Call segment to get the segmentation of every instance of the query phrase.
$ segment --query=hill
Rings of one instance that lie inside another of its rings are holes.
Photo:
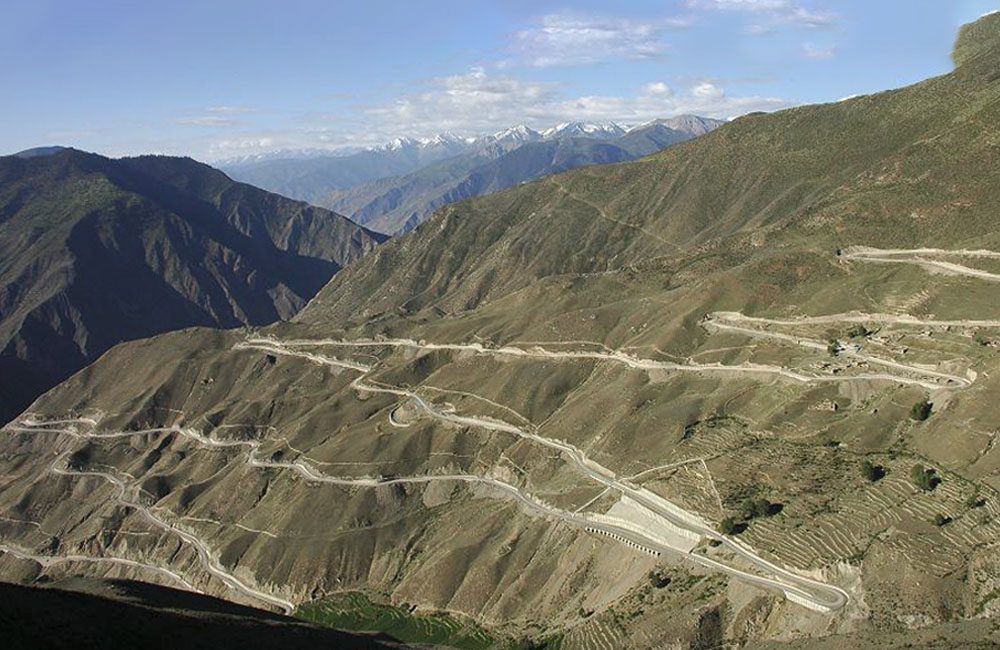
[[[451,206],[342,271],[290,322],[241,331],[195,329],[124,344],[43,396],[0,436],[0,534],[19,549],[0,557],[0,574],[25,582],[76,556],[87,574],[106,575],[108,561],[130,561],[133,574],[160,581],[169,570],[209,594],[276,609],[320,608],[347,591],[376,591],[398,608],[471,617],[493,635],[567,648],[972,646],[996,643],[989,620],[1000,611],[1000,454],[995,443],[1000,383],[1000,166],[1000,15],[962,29],[952,72],[899,90],[743,119],[639,161],[580,169]]]
[[[150,157],[113,160],[75,150],[54,148],[32,154],[0,158],[0,407],[0,420],[9,420],[45,390],[69,376],[119,342],[197,325],[223,327],[266,324],[291,317],[342,266],[361,257],[384,239],[338,215],[237,183],[218,171],[189,159]]]

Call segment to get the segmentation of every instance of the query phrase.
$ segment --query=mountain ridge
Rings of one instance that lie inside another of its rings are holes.
[[[446,204],[492,193],[537,178],[589,165],[617,163],[635,159],[708,132],[723,122],[690,116],[667,120],[659,120],[627,130],[583,132],[578,123],[567,123],[553,138],[534,131],[516,130],[513,137],[508,130],[494,135],[489,146],[481,145],[474,151],[439,161],[403,176],[384,178],[332,193],[318,202],[322,205],[348,215],[357,222],[383,232],[402,234],[424,221],[437,209]]]
[[[525,143],[569,137],[604,139],[619,137],[628,133],[625,128],[613,123],[568,122],[545,129],[545,134],[520,124],[491,134],[467,137],[445,132],[429,138],[398,137],[388,142],[350,153],[333,152],[326,155],[312,155],[302,158],[289,158],[264,156],[244,162],[224,161],[217,163],[221,169],[239,180],[285,196],[325,206],[324,198],[332,192],[344,190],[362,184],[414,172],[425,166],[451,157],[482,152],[498,145],[508,149]],[[683,121],[686,116],[670,119]]]
[[[189,159],[150,156],[113,160],[65,148],[45,156],[0,158],[0,339],[6,421],[42,391],[121,341],[194,325],[232,326],[268,323],[291,316],[340,268],[385,240],[338,215],[234,182],[221,172]]]

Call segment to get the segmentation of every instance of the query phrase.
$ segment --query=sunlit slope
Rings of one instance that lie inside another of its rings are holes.
[[[415,310],[432,305],[448,311],[470,308],[551,275],[604,271],[664,257],[698,254],[702,245],[748,254],[798,248],[831,254],[837,246],[855,244],[914,246],[921,243],[950,244],[987,237],[997,230],[1000,189],[996,152],[1000,114],[1000,57],[995,43],[981,34],[996,35],[995,15],[962,33],[978,45],[959,43],[958,51],[973,47],[979,56],[969,58],[953,73],[909,87],[835,103],[744,117],[714,132],[638,162],[578,171],[527,184],[492,197],[449,206],[411,237],[396,241],[334,280],[300,317],[304,321],[361,319],[400,308]]]
[[[996,427],[1000,414],[1000,243],[995,230],[994,49],[987,41],[951,75],[878,96],[739,120],[714,133],[640,163],[568,174],[453,207],[339,274],[294,322],[251,331],[188,330],[117,347],[35,403],[29,415],[3,430],[0,534],[11,549],[0,556],[0,574],[30,580],[77,556],[77,571],[106,576],[106,558],[134,561],[130,575],[163,582],[168,569],[198,590],[254,605],[285,609],[349,590],[373,592],[399,605],[468,614],[498,639],[563,639],[563,648],[715,647],[830,636],[829,644],[922,643],[942,625],[977,642],[977,621],[1000,612],[1000,463]],[[965,38],[995,38],[1000,22],[995,15],[964,31]]]

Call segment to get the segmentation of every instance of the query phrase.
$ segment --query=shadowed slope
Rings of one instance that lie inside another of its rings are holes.
[[[41,392],[120,342],[193,325],[231,327],[247,324],[261,325],[292,316],[342,266],[361,257],[384,239],[335,214],[231,181],[223,173],[189,159],[150,157],[115,160],[66,148],[40,156],[0,158],[0,380],[6,405],[0,417],[5,422]]]

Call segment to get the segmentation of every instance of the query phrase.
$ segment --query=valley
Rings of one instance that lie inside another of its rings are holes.
[[[396,642],[438,641],[480,648],[532,647],[595,650],[626,648],[987,647],[1000,641],[1000,427],[1000,331],[997,143],[1000,139],[1000,15],[990,14],[961,29],[950,72],[899,89],[768,113],[751,112],[639,160],[571,169],[440,206],[426,222],[387,242],[363,230],[331,231],[330,246],[352,256],[308,296],[283,302],[281,318],[206,323],[120,342],[46,392],[0,430],[0,577],[25,584],[62,583],[79,575],[105,580],[134,579],[365,632],[397,630]],[[393,191],[418,163],[402,140],[389,148],[401,171],[375,190]],[[210,173],[216,205],[227,205],[226,192],[253,193]],[[427,183],[438,190],[468,168],[454,162]],[[419,151],[445,155],[460,144],[442,136]],[[238,210],[216,223],[252,235]],[[223,253],[209,257],[237,274],[248,266]],[[317,242],[292,227],[280,243]],[[180,162],[139,161],[163,173]],[[310,218],[351,227],[323,212]]]

